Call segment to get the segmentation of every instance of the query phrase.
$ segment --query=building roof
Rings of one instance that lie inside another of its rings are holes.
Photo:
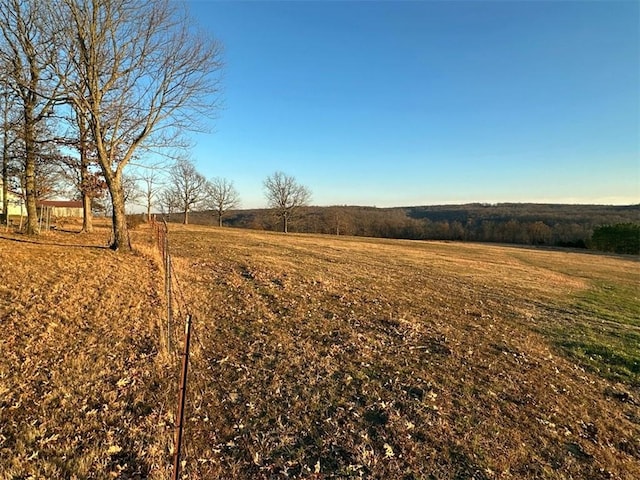
[[[77,208],[82,208],[82,201],[55,200],[43,200],[36,203],[38,207],[44,206],[45,207],[56,207]]]

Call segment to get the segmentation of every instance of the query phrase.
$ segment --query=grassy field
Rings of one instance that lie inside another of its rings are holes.
[[[157,285],[163,278],[152,260],[141,255],[121,256],[105,248],[108,232],[103,226],[93,235],[59,233],[46,235],[34,241],[24,236],[0,234],[0,393],[0,479],[147,478],[154,471],[163,473],[172,437],[160,426],[164,416],[172,414],[175,394],[169,385],[175,378],[174,366],[159,355],[158,322],[164,310]]]
[[[460,243],[416,242],[282,234],[172,225],[170,237],[176,277],[176,311],[178,320],[188,311],[195,315],[185,438],[184,477],[192,479],[351,478],[400,479],[640,478],[640,279],[638,258]],[[47,245],[19,242],[24,237],[0,238],[0,478],[168,478],[179,345],[166,352],[161,274],[148,231],[142,227],[135,235],[137,255],[119,255],[105,249],[106,229],[90,237],[61,232],[42,238]],[[177,321],[172,336],[180,339]]]

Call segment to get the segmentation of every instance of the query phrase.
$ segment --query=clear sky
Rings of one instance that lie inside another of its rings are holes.
[[[313,205],[358,205],[397,206],[477,202],[516,202],[640,204],[640,2],[590,1],[332,1],[245,2],[190,0],[191,15],[224,44],[224,108],[213,125],[215,133],[194,135],[195,147],[191,156],[206,177],[222,176],[234,181],[244,208],[264,207],[263,178],[278,170],[294,176],[313,191]]]

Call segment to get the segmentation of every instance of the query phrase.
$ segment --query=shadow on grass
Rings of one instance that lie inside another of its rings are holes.
[[[35,240],[27,238],[18,238],[4,235],[0,234],[0,239],[20,243],[24,243],[38,245],[68,247],[88,249],[110,249],[109,245],[96,245],[76,244],[72,243],[50,242]],[[79,233],[77,232],[68,232],[71,233]]]

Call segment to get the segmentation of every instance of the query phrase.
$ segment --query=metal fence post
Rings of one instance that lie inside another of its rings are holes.
[[[178,396],[178,404],[177,421],[175,437],[173,472],[172,480],[179,480],[181,450],[182,446],[184,411],[186,397],[187,377],[191,328],[191,316],[189,313],[186,318],[185,330],[184,347],[182,363],[182,368],[179,393]]]
[[[167,250],[166,261],[166,277],[165,281],[166,285],[167,309],[167,348],[169,352],[171,348],[171,339],[172,309],[172,290],[171,286],[172,278],[172,273],[171,258]]]

